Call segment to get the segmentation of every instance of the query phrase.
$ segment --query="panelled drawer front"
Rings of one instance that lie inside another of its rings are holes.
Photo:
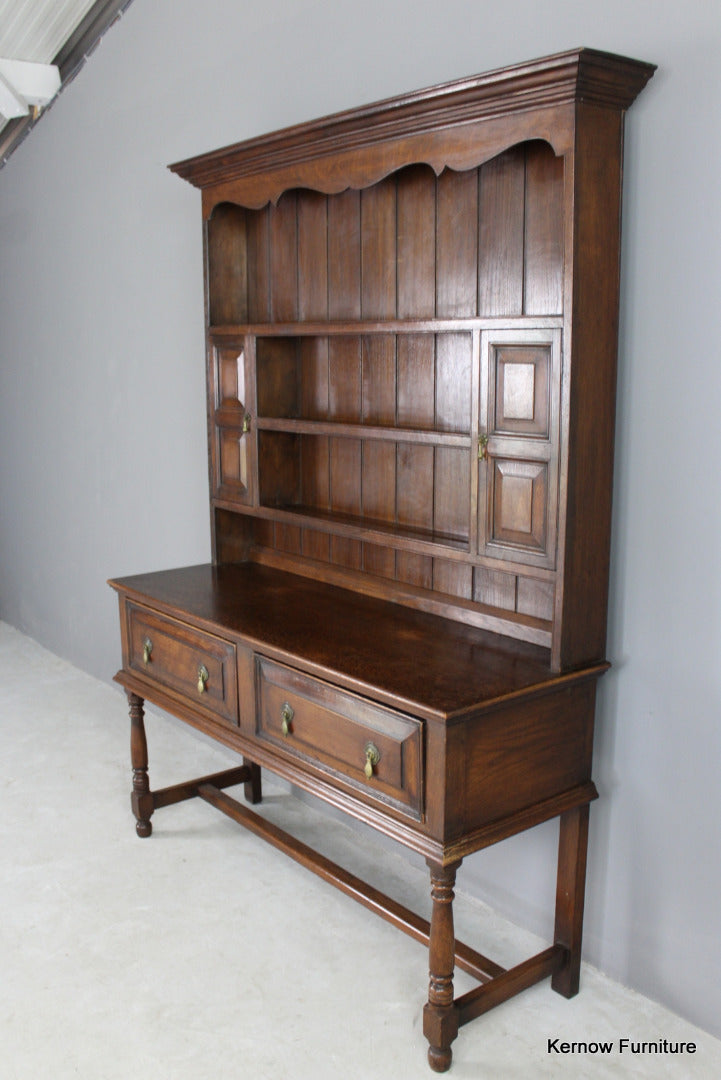
[[[133,604],[128,604],[128,618],[129,666],[133,670],[167,688],[180,694],[188,701],[214,713],[234,724],[238,723],[235,645],[213,635]]]
[[[422,809],[422,725],[420,721],[394,712],[262,657],[257,657],[257,730],[260,737],[265,738],[292,754],[335,772],[368,795],[396,805],[418,818]],[[378,760],[373,762],[371,777],[366,776],[367,750],[369,743],[378,753]]]

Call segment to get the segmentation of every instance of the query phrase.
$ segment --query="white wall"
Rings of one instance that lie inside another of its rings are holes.
[[[707,0],[532,1],[338,0],[244,0],[136,0],[80,75],[0,174],[0,616],[101,678],[110,678],[120,660],[115,604],[106,577],[206,560],[209,555],[203,365],[200,195],[164,169],[168,162],[266,131],[415,88],[585,44],[658,63],[660,70],[628,114],[616,486],[608,653],[615,666],[601,688],[595,774],[602,798],[593,810],[586,927],[586,958],[706,1028],[721,1035],[721,873],[719,852],[721,727],[721,501],[718,497],[721,202],[719,192],[721,109],[721,12]],[[468,859],[460,883],[532,927],[547,929],[552,900],[555,824]]]

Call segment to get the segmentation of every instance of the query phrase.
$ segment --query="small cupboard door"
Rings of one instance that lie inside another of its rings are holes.
[[[210,421],[213,492],[215,497],[244,505],[252,503],[254,495],[254,450],[255,434],[250,423],[254,405],[254,381],[251,377],[252,340],[247,338],[237,342],[212,345],[209,369],[211,415]]]
[[[553,567],[555,563],[559,440],[560,356],[560,330],[554,329],[484,331],[481,342],[480,413],[478,451],[479,483],[478,520],[479,554],[531,565]]]

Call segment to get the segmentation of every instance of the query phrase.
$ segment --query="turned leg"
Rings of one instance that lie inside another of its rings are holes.
[[[131,795],[131,806],[136,819],[136,831],[139,837],[149,837],[152,831],[151,817],[154,809],[154,802],[148,779],[148,760],[147,743],[144,725],[144,699],[128,690],[128,696],[131,726],[131,760],[133,772],[133,789]]]
[[[433,1071],[444,1072],[449,1068],[452,1060],[451,1044],[458,1032],[458,1014],[453,1004],[453,980],[455,957],[455,942],[452,905],[454,897],[453,887],[460,862],[444,867],[427,859],[430,870],[432,907],[429,954],[429,965],[430,973],[428,1002],[424,1008],[423,1026],[424,1034],[429,1041],[428,1060]]]
[[[247,801],[254,805],[262,802],[262,791],[261,770],[260,766],[244,757],[243,760],[243,765],[248,766],[250,770],[250,779],[244,785],[244,796]]]
[[[554,943],[563,945],[569,952],[565,966],[552,977],[552,988],[569,999],[577,993],[579,988],[584,902],[589,813],[589,805],[585,804],[561,815],[560,823],[557,886]]]

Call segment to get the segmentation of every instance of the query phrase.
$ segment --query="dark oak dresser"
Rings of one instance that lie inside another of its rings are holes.
[[[604,672],[617,348],[623,115],[655,70],[651,65],[583,48],[328,117],[181,162],[171,169],[202,190],[207,320],[207,377],[212,563],[114,580],[119,599],[123,662],[117,677],[130,700],[134,811],[138,835],[150,836],[153,811],[194,796],[211,804],[429,946],[430,982],[423,1023],[433,1069],[448,1069],[457,1028],[545,976],[566,997],[578,991],[586,861],[596,683]],[[508,971],[454,938],[454,879],[463,857],[556,816],[560,822],[554,943]],[[424,856],[430,869],[431,918],[428,922],[265,820],[247,805],[260,802],[263,767]],[[158,790],[149,787],[144,700],[166,709],[243,756],[225,771]],[[479,987],[454,1000],[454,965],[477,976]],[[243,802],[226,790],[243,784]]]

